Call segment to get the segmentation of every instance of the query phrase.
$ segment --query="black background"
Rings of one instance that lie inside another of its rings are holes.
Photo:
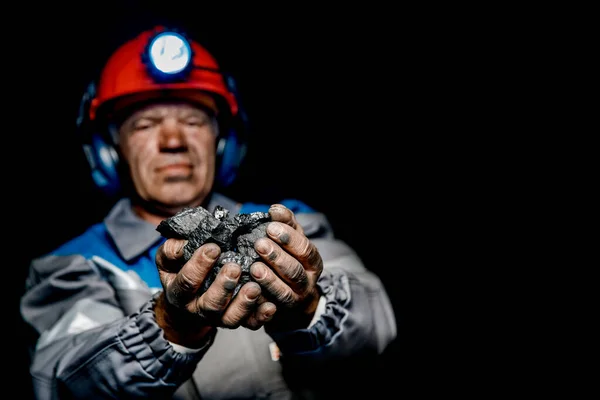
[[[54,13],[54,18],[35,19],[24,11],[14,16],[27,40],[11,41],[10,52],[21,55],[22,68],[10,65],[4,90],[10,93],[11,113],[18,113],[21,123],[3,129],[7,138],[5,153],[9,162],[5,194],[16,251],[12,272],[12,308],[17,313],[20,290],[30,258],[48,251],[100,219],[110,205],[95,193],[75,132],[77,106],[86,84],[97,76],[98,69],[121,40],[158,23],[182,28],[205,45],[236,79],[253,130],[245,170],[228,194],[242,201],[275,202],[282,198],[298,198],[329,215],[337,235],[354,247],[370,269],[382,278],[395,308],[399,335],[383,358],[390,370],[399,372],[403,380],[391,382],[397,390],[425,390],[419,384],[437,368],[432,348],[437,348],[445,335],[430,331],[433,316],[424,309],[431,301],[430,286],[439,279],[439,260],[449,255],[445,238],[458,216],[450,213],[462,181],[454,172],[462,167],[461,158],[453,154],[457,138],[439,127],[449,125],[457,116],[446,110],[454,101],[447,88],[461,83],[453,74],[455,44],[419,10],[335,7],[329,10],[301,3],[279,6],[240,6],[227,1],[217,5],[179,0],[167,2],[106,1],[100,6],[74,4],[63,10],[47,5],[36,8],[36,13]],[[432,329],[446,329],[441,318]]]

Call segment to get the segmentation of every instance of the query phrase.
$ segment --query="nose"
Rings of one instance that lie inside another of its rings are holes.
[[[186,141],[185,136],[177,119],[168,117],[169,118],[164,118],[161,124],[160,137],[160,146],[162,150],[167,151],[178,151],[186,148]]]

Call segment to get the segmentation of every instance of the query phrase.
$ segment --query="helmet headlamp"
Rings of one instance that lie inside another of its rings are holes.
[[[184,80],[187,76],[192,67],[192,60],[193,58],[191,46],[187,39],[182,35],[173,31],[163,31],[152,37],[149,41],[143,56],[143,60],[147,67],[150,75],[158,82],[168,82]]]

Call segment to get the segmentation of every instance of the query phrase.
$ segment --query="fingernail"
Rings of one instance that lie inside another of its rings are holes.
[[[205,256],[212,260],[214,260],[216,259],[218,254],[218,250],[217,248],[213,246],[209,246],[204,252]]]
[[[270,207],[270,211],[280,211],[285,209],[285,207],[283,205],[279,204],[272,204]]]
[[[267,229],[268,233],[275,236],[279,235],[283,230],[279,224],[280,223],[272,222],[268,225]]]
[[[265,241],[267,240],[258,240],[256,243],[256,251],[262,254],[266,254],[270,252],[270,245]]]
[[[246,295],[247,300],[252,301],[257,299],[260,293],[260,290],[255,290],[257,291],[249,291]]]
[[[264,311],[264,316],[267,321],[271,319],[275,313],[276,309],[274,306]]]
[[[234,280],[236,280],[241,274],[241,268],[231,265],[230,264],[227,268],[226,272],[226,276],[231,279]]]
[[[258,264],[254,264],[251,268],[251,272],[254,277],[258,279],[260,279],[264,278],[266,274],[266,270],[265,269],[262,265]]]

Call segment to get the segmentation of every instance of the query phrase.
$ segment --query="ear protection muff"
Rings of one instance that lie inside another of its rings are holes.
[[[233,94],[236,99],[238,106],[238,115],[226,124],[226,132],[222,134],[217,146],[217,169],[216,184],[220,187],[224,188],[232,184],[236,177],[239,168],[242,163],[247,151],[247,143],[246,139],[248,132],[248,120],[237,89],[236,83],[233,77],[229,75],[224,76],[229,91]]]
[[[91,176],[94,183],[101,191],[110,197],[117,196],[120,192],[121,188],[117,171],[118,155],[109,137],[110,133],[99,130],[96,123],[92,122],[89,118],[89,108],[92,100],[96,95],[95,83],[92,82],[88,84],[80,102],[76,124],[79,135],[82,141],[83,150],[91,170]]]
[[[92,100],[96,94],[96,86],[94,82],[90,82],[86,88],[80,102],[76,124],[82,143],[83,150],[91,170],[91,175],[93,182],[102,192],[110,197],[120,196],[122,187],[119,180],[118,169],[118,154],[114,146],[114,142],[108,126],[100,126],[89,119],[89,108]],[[241,104],[235,81],[231,75],[225,75],[225,80],[230,91],[235,96],[238,103],[238,112],[236,116],[223,123],[217,147],[217,166],[215,183],[217,188],[226,188],[234,182],[239,168],[246,154],[247,148],[248,120],[244,109]]]

